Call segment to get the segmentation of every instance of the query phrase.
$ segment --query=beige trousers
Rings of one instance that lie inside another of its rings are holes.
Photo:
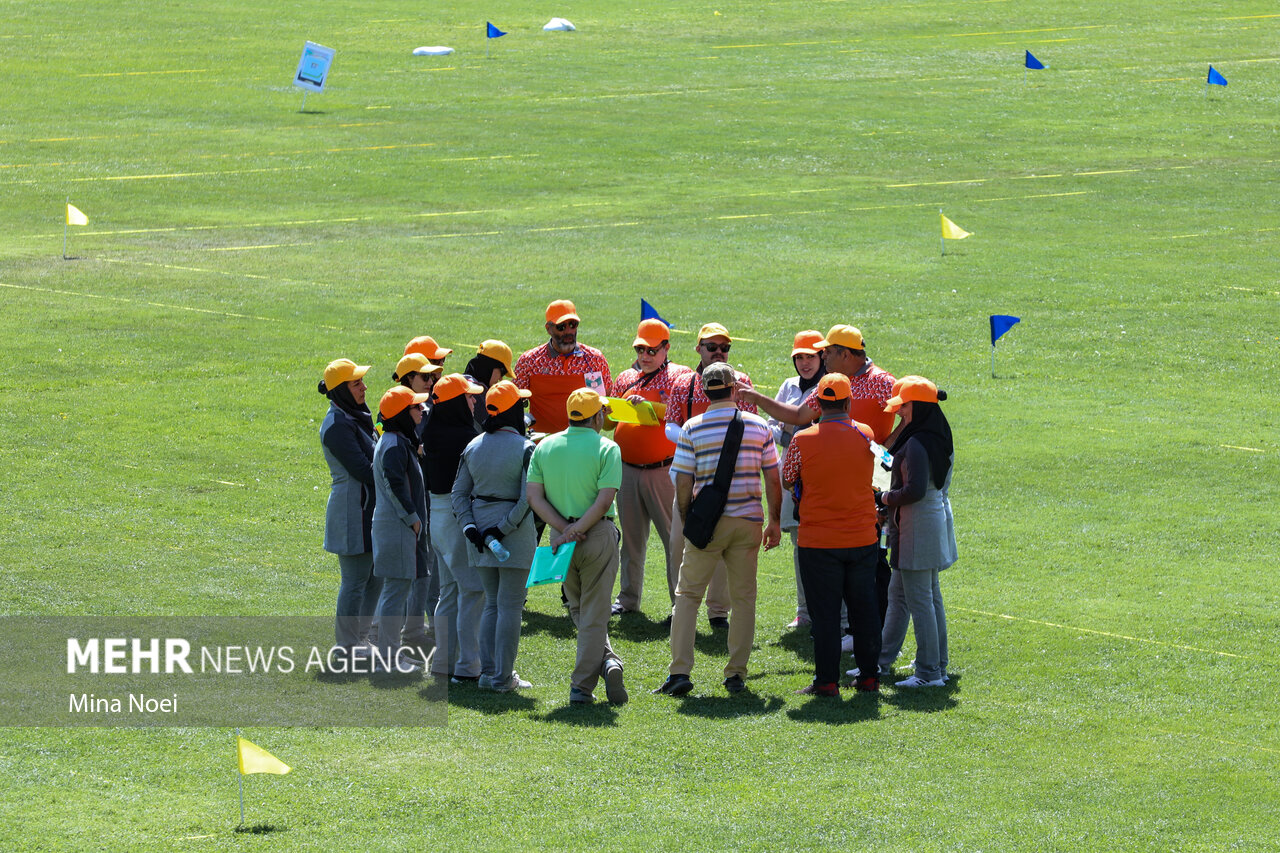
[[[680,517],[677,504],[673,499],[671,513],[671,529],[668,541],[668,581],[669,593],[673,606],[676,600],[677,589],[686,542],[683,533],[683,523]],[[728,617],[730,609],[730,598],[724,564],[722,560],[715,568],[706,591],[706,604],[708,617]]]
[[[603,518],[589,530],[585,539],[577,543],[563,586],[572,619],[577,628],[577,645],[575,666],[571,678],[571,686],[587,695],[592,693],[602,673],[604,664],[611,659],[622,663],[611,647],[608,635],[608,624],[611,613],[611,595],[619,564],[619,532],[611,520]]]

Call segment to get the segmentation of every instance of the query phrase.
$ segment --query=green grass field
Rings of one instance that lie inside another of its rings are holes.
[[[246,779],[249,821],[276,831],[240,835],[230,729],[0,728],[0,847],[12,849],[507,849],[1274,850],[1280,837],[1277,534],[1280,271],[1274,192],[1280,156],[1280,19],[1266,2],[773,2],[414,5],[387,2],[167,4],[8,2],[0,47],[7,94],[0,118],[0,332],[0,503],[6,657],[20,659],[21,620],[36,617],[326,616],[337,592],[337,560],[320,549],[328,478],[316,436],[326,403],[313,391],[325,363],[343,354],[372,365],[371,396],[383,392],[405,340],[426,333],[463,351],[492,336],[521,350],[540,343],[546,302],[569,297],[583,313],[582,339],[625,368],[642,296],[684,331],[718,320],[743,337],[732,357],[761,386],[777,390],[795,331],[849,321],[864,330],[874,360],[895,374],[924,373],[945,388],[958,451],[952,496],[962,559],[943,575],[956,683],[945,692],[826,703],[792,695],[812,674],[807,637],[785,631],[795,597],[786,548],[762,556],[759,624],[749,694],[729,699],[718,686],[724,641],[704,631],[690,700],[649,696],[669,661],[658,550],[651,547],[645,614],[614,631],[634,700],[620,710],[567,708],[573,637],[553,590],[533,592],[517,667],[536,687],[514,698],[453,689],[447,728],[248,728],[246,735],[294,767],[292,775]],[[338,50],[327,90],[303,100],[290,78],[306,38]],[[1000,346],[992,379],[986,315],[1022,317]],[[940,254],[938,208],[974,235]],[[61,258],[67,197],[90,217]],[[578,33],[541,33],[552,14],[572,19]],[[453,45],[452,57],[411,57],[414,46]],[[1050,66],[1024,80],[1023,49]],[[484,48],[485,18],[511,33]],[[1231,82],[1205,93],[1210,62]],[[692,362],[692,335],[675,336],[675,353]]]

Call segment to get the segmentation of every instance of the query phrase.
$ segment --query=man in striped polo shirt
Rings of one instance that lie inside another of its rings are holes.
[[[654,692],[680,696],[694,688],[690,676],[693,664],[697,611],[717,564],[724,559],[733,615],[728,634],[729,661],[724,671],[724,686],[731,694],[744,691],[748,659],[754,638],[757,560],[762,542],[766,550],[779,545],[781,491],[777,454],[768,425],[757,415],[739,412],[736,403],[735,370],[724,362],[707,365],[700,378],[710,404],[705,412],[685,422],[671,468],[676,477],[676,498],[680,520],[686,519],[692,499],[714,479],[730,424],[738,413],[743,421],[743,433],[730,483],[726,505],[706,548],[698,548],[685,539],[671,627],[672,660],[667,681]],[[761,498],[761,475],[763,471],[770,518],[766,526]]]

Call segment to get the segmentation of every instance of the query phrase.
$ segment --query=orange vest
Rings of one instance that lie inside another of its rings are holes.
[[[821,422],[796,433],[791,442],[791,450],[800,452],[802,492],[797,543],[800,547],[823,548],[853,548],[875,544],[878,540],[872,481],[874,458],[866,440],[854,430],[854,425],[869,436],[872,430],[866,425],[841,419]]]
[[[633,465],[647,465],[664,461],[674,455],[676,446],[665,437],[664,423],[649,425],[618,423],[615,430],[614,439],[619,446],[623,462]],[[659,390],[650,387],[638,386],[627,392],[627,396],[636,394],[651,402],[662,402]]]

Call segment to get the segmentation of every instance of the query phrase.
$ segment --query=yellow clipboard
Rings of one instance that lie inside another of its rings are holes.
[[[606,398],[611,411],[609,416],[614,422],[652,426],[661,425],[665,419],[666,405],[662,403],[655,403],[647,401],[635,405],[624,398]]]

